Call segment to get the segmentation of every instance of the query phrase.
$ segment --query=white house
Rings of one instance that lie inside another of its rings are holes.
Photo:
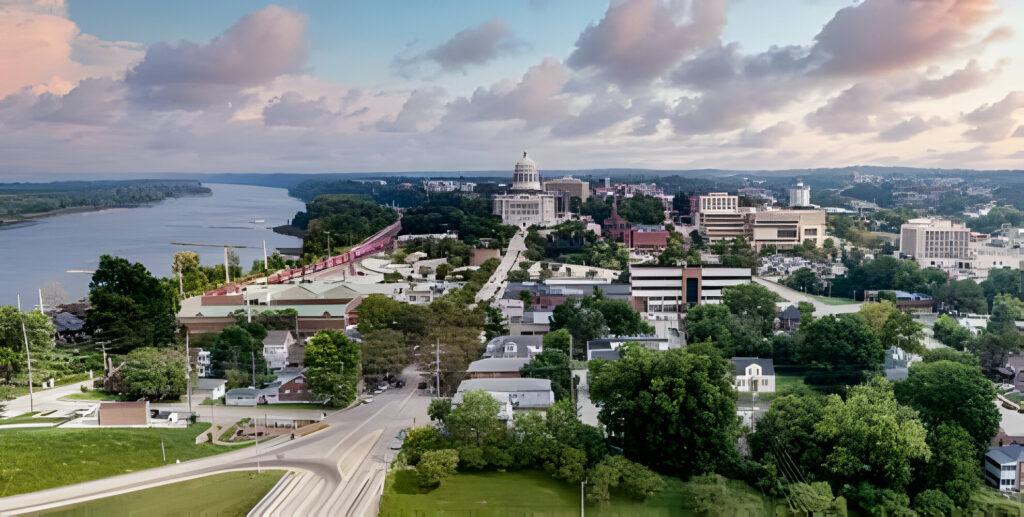
[[[487,392],[502,404],[499,417],[503,419],[511,419],[512,409],[539,408],[548,408],[555,402],[550,379],[522,378],[479,378],[477,379],[468,379],[461,382],[455,395],[452,400],[453,405],[460,404],[465,393],[469,391],[482,390]]]
[[[271,330],[267,332],[267,336],[263,339],[263,354],[264,358],[268,363],[268,367],[272,370],[280,369],[286,367],[288,363],[288,347],[295,344],[295,340],[290,331]]]
[[[735,378],[733,382],[734,389],[741,392],[775,392],[775,377],[773,360],[749,357],[735,357],[731,359],[735,367]]]
[[[1024,462],[1024,446],[1017,444],[1013,444],[1005,446],[989,448],[985,458],[985,479],[987,484],[1001,491],[1018,491],[1020,486],[1020,479],[1019,475],[1021,467]]]
[[[258,401],[259,391],[251,388],[236,388],[226,392],[225,397],[225,404],[231,406],[256,406]]]
[[[217,400],[225,396],[226,390],[226,379],[201,378],[197,380],[193,393],[197,395],[202,395],[212,400]]]

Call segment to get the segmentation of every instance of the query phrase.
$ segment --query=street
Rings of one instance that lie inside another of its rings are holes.
[[[527,249],[525,243],[525,230],[519,230],[510,240],[508,248],[499,265],[488,281],[478,292],[475,299],[477,303],[492,298],[497,299],[503,294],[503,290],[506,284],[507,275],[517,264],[523,260],[522,253]]]
[[[832,305],[824,303],[813,297],[777,283],[765,279],[760,277],[754,276],[753,281],[762,286],[777,294],[789,302],[795,305],[802,301],[805,301],[813,304],[815,308],[813,315],[816,317],[849,313],[855,313],[859,311],[863,303],[853,303]]]
[[[64,401],[59,399],[75,393],[81,393],[81,387],[86,386],[91,388],[94,381],[89,380],[60,386],[50,389],[44,389],[36,388],[31,405],[29,395],[21,396],[3,403],[4,411],[0,412],[0,416],[11,417],[23,414],[33,410],[37,412],[44,412],[56,409],[58,415],[62,416],[71,413],[76,410],[86,408],[98,403],[99,401],[82,400],[76,401]]]
[[[325,419],[328,428],[292,440],[286,435],[242,449],[200,459],[82,483],[54,488],[0,499],[0,516],[24,514],[234,470],[275,469],[294,471],[294,475],[269,493],[259,506],[259,515],[375,515],[388,464],[395,452],[388,448],[400,428],[428,423],[427,410],[430,398],[410,386],[400,390],[391,390],[376,396],[374,402],[334,413]],[[238,408],[249,410],[250,414],[263,408]]]

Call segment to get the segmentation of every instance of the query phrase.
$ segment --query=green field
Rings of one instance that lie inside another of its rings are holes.
[[[425,493],[416,486],[414,472],[409,470],[397,470],[388,476],[381,502],[379,516],[384,517],[413,516],[417,517],[438,516],[512,517],[537,517],[579,515],[580,489],[538,471],[462,473],[445,480],[440,487]],[[587,503],[585,508],[587,516],[618,517],[694,516],[691,503],[692,499],[687,489],[690,484],[676,478],[666,478],[668,485],[664,492],[642,503],[614,494],[611,501],[602,503]],[[735,496],[735,502],[743,507],[737,515],[772,515],[772,502],[743,482],[729,480],[728,487]]]
[[[86,481],[164,465],[161,453],[161,439],[165,445],[168,464],[178,460],[185,461],[229,451],[246,445],[227,447],[206,443],[195,445],[196,437],[208,429],[209,424],[195,424],[186,429],[83,429],[33,428],[0,430],[0,453],[3,457],[0,473],[0,497]]]
[[[252,509],[277,482],[284,473],[280,471],[267,471],[260,474],[253,472],[230,472],[129,493],[65,507],[36,514],[45,516],[76,517],[119,515],[154,517],[170,515],[201,515],[242,516]]]
[[[7,425],[35,423],[33,424],[50,423],[58,423],[63,422],[66,418],[46,417],[37,417],[38,412],[30,412],[7,418],[0,418],[0,426]]]
[[[814,295],[809,295],[813,298],[818,301],[827,305],[844,305],[861,303],[851,298],[833,297]]]

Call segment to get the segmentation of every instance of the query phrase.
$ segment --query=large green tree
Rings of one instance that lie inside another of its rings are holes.
[[[15,306],[1,306],[0,311],[0,373],[6,381],[10,381],[11,377],[24,369],[26,364],[24,341],[24,335],[22,331],[22,323],[24,322],[31,353],[44,354],[52,350],[54,345],[53,336],[55,331],[52,323],[48,317],[37,311],[21,314]]]
[[[859,316],[852,314],[845,314],[838,316],[825,316],[801,325],[799,332],[797,351],[798,358],[803,362],[829,369],[857,369],[861,370],[878,368],[884,360],[885,350],[869,327]]]
[[[932,457],[923,468],[917,484],[921,488],[935,488],[940,490],[950,498],[954,504],[960,507],[966,507],[972,494],[978,489],[981,472],[981,465],[977,452],[977,443],[968,432],[954,422],[943,422],[929,430],[927,442],[932,452]]]
[[[750,445],[755,458],[763,462],[775,464],[778,472],[796,476],[786,462],[792,459],[799,468],[817,471],[823,462],[827,449],[824,445],[817,442],[815,438],[815,425],[822,419],[827,401],[826,395],[813,392],[782,395],[773,400],[769,410],[757,423],[756,431],[750,435]],[[800,479],[790,479],[791,483]]]
[[[830,444],[830,450],[825,458],[824,467],[837,482],[855,485],[863,482],[900,492],[911,482],[914,476],[913,464],[917,461],[928,461],[932,456],[926,441],[926,431],[915,410],[899,403],[895,397],[890,383],[882,377],[874,377],[868,383],[852,387],[845,400],[837,395],[830,395],[821,419],[815,426],[815,440]]]
[[[304,359],[307,369],[306,373],[310,389],[319,397],[326,399],[328,403],[335,407],[346,407],[355,399],[361,361],[361,350],[359,344],[350,341],[342,331],[325,330],[319,332],[307,342]]]
[[[778,312],[776,304],[778,296],[762,286],[754,283],[750,283],[729,287],[723,289],[723,304],[728,307],[729,311],[742,319],[756,319],[760,326],[762,333],[766,336],[771,335],[773,328],[773,322]]]
[[[944,422],[956,423],[968,432],[972,438],[978,455],[985,451],[998,431],[1001,417],[994,403],[996,392],[993,382],[985,377],[979,367],[951,361],[924,362],[911,365],[907,380],[895,383],[894,388],[897,399],[902,403],[918,410],[921,420],[933,430]]]
[[[736,412],[736,395],[728,381],[729,363],[712,347],[698,345],[662,352],[627,344],[623,349],[623,357],[615,362],[595,361],[590,362],[591,399],[601,407],[599,418],[609,432],[621,445],[628,458],[659,470],[685,476],[716,470],[734,459],[739,427]]]
[[[470,444],[476,446],[493,445],[500,442],[505,438],[506,430],[506,424],[499,417],[501,403],[488,393],[482,390],[465,391],[462,399],[451,411],[445,420],[446,426],[451,434],[452,439],[458,444]]]
[[[570,397],[572,386],[572,375],[568,355],[564,352],[557,349],[545,349],[521,368],[520,373],[522,377],[548,379],[552,380],[552,387],[556,400],[560,400]]]
[[[135,400],[141,398],[154,401],[178,398],[186,392],[185,358],[181,353],[169,348],[142,347],[129,352],[125,359],[125,363],[120,372],[123,376],[121,387],[121,397],[127,400]]]
[[[376,375],[400,372],[409,362],[409,352],[403,334],[397,330],[387,329],[379,329],[364,335],[361,347],[362,351],[362,373]]]
[[[958,350],[964,350],[970,343],[974,337],[970,330],[962,326],[953,318],[947,314],[942,314],[937,319],[932,328],[935,339],[952,348]]]
[[[249,377],[254,373],[258,375],[267,374],[267,363],[262,354],[262,341],[245,328],[236,325],[225,328],[218,336],[216,341],[211,350],[211,367],[214,372],[225,372],[229,370],[239,371]],[[260,330],[263,328],[257,324],[251,324],[252,330]],[[245,384],[251,384],[251,380]],[[262,334],[266,334],[265,329]]]
[[[123,353],[137,348],[173,343],[176,326],[174,310],[177,295],[170,285],[164,285],[149,273],[141,263],[131,263],[124,258],[102,255],[90,285],[89,299],[92,306],[86,314],[86,325],[97,341],[106,341],[110,350]]]

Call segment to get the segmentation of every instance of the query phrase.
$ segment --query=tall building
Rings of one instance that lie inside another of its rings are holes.
[[[513,225],[524,228],[534,225],[543,226],[552,226],[567,220],[568,206],[566,192],[543,192],[537,166],[525,151],[522,158],[515,164],[512,187],[507,193],[496,195],[494,199],[493,213],[500,216],[503,224]]]
[[[550,180],[544,182],[544,188],[549,191],[554,190],[560,190],[566,192],[572,197],[579,197],[583,203],[590,197],[590,187],[589,182],[574,178],[570,175],[562,178]]]
[[[740,208],[738,202],[738,196],[733,196],[723,192],[715,192],[697,197],[697,216],[696,221],[700,231],[711,243],[723,240],[729,240],[739,237],[750,238],[749,216],[753,212],[753,208]]]
[[[690,307],[702,304],[722,304],[723,288],[750,283],[752,275],[751,269],[710,265],[689,267],[685,266],[661,266],[645,264],[636,264],[629,267],[631,290],[631,304],[634,310],[645,313],[676,312],[684,312]]]
[[[805,185],[801,180],[796,186],[789,189],[789,207],[807,207],[811,206],[810,199],[810,187]]]
[[[971,232],[963,223],[955,223],[947,219],[929,218],[919,218],[910,220],[901,226],[900,241],[900,252],[917,260],[922,267],[934,267],[942,269],[971,269],[972,256],[970,246]]]
[[[811,209],[801,210],[767,210],[756,212],[753,217],[752,232],[752,244],[757,251],[769,246],[779,249],[790,249],[808,240],[812,241],[818,247],[822,246],[826,237],[826,215],[824,210]]]

